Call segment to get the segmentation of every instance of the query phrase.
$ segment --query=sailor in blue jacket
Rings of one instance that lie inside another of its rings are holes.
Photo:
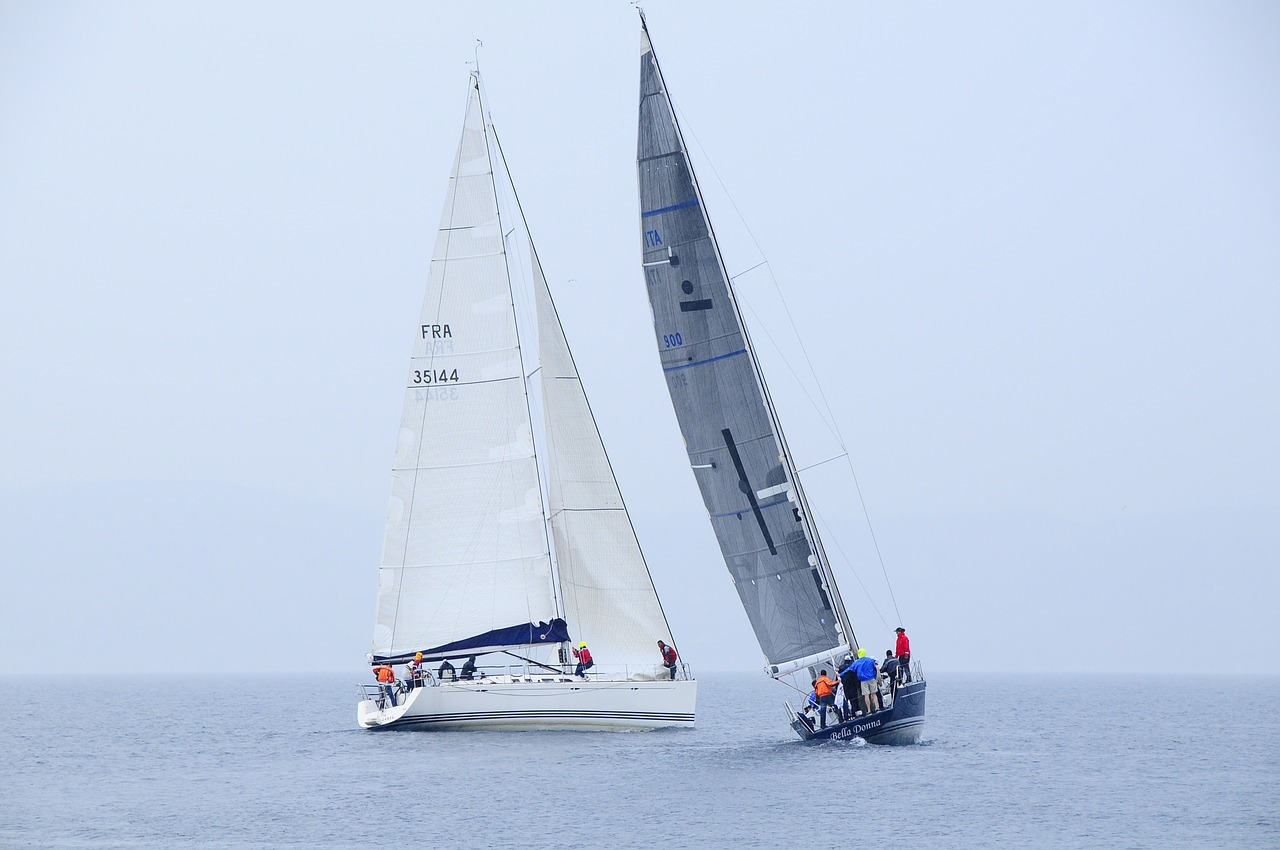
[[[879,676],[874,659],[867,654],[865,649],[859,649],[858,658],[853,665],[853,669],[857,676],[860,683],[861,693],[867,713],[872,713],[881,709],[879,690]]]

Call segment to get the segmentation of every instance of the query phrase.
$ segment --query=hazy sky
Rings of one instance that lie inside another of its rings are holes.
[[[1271,2],[699,4],[652,1],[645,10],[721,238],[801,467],[850,452],[899,607],[895,613],[843,460],[806,473],[860,638],[875,649],[901,619],[934,669],[1205,671],[1203,665],[1279,673],[1280,448],[1280,5]],[[405,368],[477,39],[491,108],[571,345],[679,645],[696,668],[755,667],[760,659],[702,510],[662,380],[640,271],[635,166],[639,36],[635,10],[620,3],[85,3],[0,1],[0,507],[0,673],[43,669],[42,655],[75,653],[102,670],[172,669],[172,648],[212,669],[356,668],[369,648],[381,532]],[[845,447],[817,417],[829,402]]]

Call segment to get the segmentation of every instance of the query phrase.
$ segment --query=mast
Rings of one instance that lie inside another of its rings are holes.
[[[516,345],[521,363],[522,385],[527,415],[531,424],[531,441],[533,445],[534,464],[539,484],[537,491],[542,515],[547,518],[543,523],[543,530],[551,566],[549,579],[550,589],[556,605],[557,616],[563,619],[565,615],[561,591],[555,565],[556,561],[554,546],[549,528],[549,512],[544,498],[545,472],[537,454],[537,442],[532,433],[533,414],[525,376],[529,373],[520,339],[520,321],[515,320]],[[506,250],[506,232],[502,221],[501,204],[496,204],[497,192],[496,171],[492,154],[491,133],[495,145],[497,141],[496,131],[485,108],[477,52],[475,68],[471,76],[476,90],[485,136],[485,149],[489,164],[489,172],[495,199],[495,209],[502,241],[509,300],[513,316],[516,316],[514,289],[510,268],[510,254]],[[515,190],[499,145],[499,151],[505,175],[515,197]],[[517,196],[516,200],[519,216],[527,234],[527,226]],[[531,254],[533,250],[531,235],[529,241]]]
[[[420,650],[429,655],[497,647],[540,644],[567,639],[556,596],[524,369],[490,152],[481,111],[479,80],[471,79],[461,136],[449,180],[407,371],[379,576],[372,654],[380,660],[402,659]]]
[[[796,518],[800,522],[811,551],[811,564],[820,578],[821,590],[828,599],[836,621],[834,625],[840,644],[856,649],[856,639],[830,568],[821,539],[809,508],[808,502],[766,381],[753,347],[708,214],[697,178],[688,155],[688,151],[679,122],[669,98],[662,72],[652,45],[643,11],[639,9],[644,39],[642,57],[648,55],[657,79],[658,91],[666,105],[666,113],[670,120],[676,144],[694,196],[693,200],[642,212],[642,221],[648,216],[656,216],[696,205],[714,258],[715,270],[723,284],[736,329],[743,339],[744,351],[717,355],[714,359],[727,358],[739,353],[745,354],[761,402],[771,430],[778,458],[785,472],[785,483],[794,493],[794,500],[798,506]],[[792,658],[789,664],[772,663],[768,672],[776,676],[813,662],[818,657],[825,657],[822,652],[813,657]],[[674,245],[667,245],[667,258],[644,263],[647,270],[664,264],[676,266],[679,259]],[[744,471],[738,452],[730,445],[730,453],[739,470],[739,485],[746,494],[748,487],[748,477]],[[687,312],[711,308],[712,300],[704,299],[700,301],[687,301],[680,304],[680,310]],[[767,541],[769,536],[757,500],[747,493],[750,503]],[[645,231],[646,250],[651,250],[662,237],[660,230]],[[680,404],[677,403],[677,415],[686,434],[686,443],[693,427],[686,422],[687,416],[681,417]],[[642,89],[641,130],[643,143],[646,92]],[[730,555],[724,533],[718,530],[717,535],[728,559]],[[704,485],[704,497],[711,511],[713,495]],[[642,159],[641,190],[642,202],[645,194]],[[753,619],[758,637],[762,637],[760,624]],[[695,469],[706,469],[708,464],[695,464]],[[676,388],[669,386],[675,403]],[[685,280],[682,285],[689,288],[693,281]],[[683,367],[675,365],[667,367],[667,371]],[[690,445],[691,459],[696,448]],[[651,303],[655,297],[651,286]],[[727,444],[729,430],[725,430]],[[708,360],[693,365],[713,362]],[[660,158],[651,152],[652,158]],[[771,552],[775,548],[769,543]],[[654,133],[661,133],[660,127]],[[657,316],[655,303],[655,322]]]

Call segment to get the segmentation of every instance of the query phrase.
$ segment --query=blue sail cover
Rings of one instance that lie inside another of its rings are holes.
[[[567,623],[562,618],[553,618],[550,623],[545,622],[521,624],[490,631],[443,645],[423,650],[424,660],[438,660],[449,656],[473,654],[473,650],[560,643],[570,641]],[[375,656],[374,660],[379,662],[404,663],[413,658],[416,653],[411,652],[393,656]]]

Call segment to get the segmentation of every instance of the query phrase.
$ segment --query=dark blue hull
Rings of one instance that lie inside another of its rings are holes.
[[[865,739],[868,743],[893,745],[914,744],[920,741],[924,725],[926,684],[923,680],[899,686],[892,707],[866,716],[854,718],[842,723],[831,723],[824,729],[810,727],[809,722],[797,716],[792,722],[792,727],[805,741],[844,740],[856,737]],[[829,712],[828,717],[834,719],[834,715]]]

